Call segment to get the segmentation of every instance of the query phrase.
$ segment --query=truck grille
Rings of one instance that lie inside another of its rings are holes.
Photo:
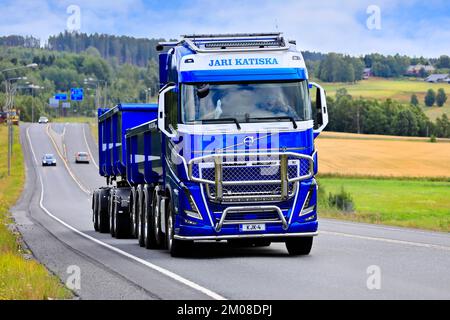
[[[209,199],[214,202],[240,203],[249,202],[269,202],[292,199],[297,191],[299,181],[312,177],[313,163],[310,157],[302,155],[287,156],[283,154],[278,157],[271,155],[269,159],[257,156],[257,159],[249,161],[236,161],[237,156],[212,156],[203,158],[201,162],[194,160],[190,162],[189,173],[192,180],[206,185],[206,189]]]

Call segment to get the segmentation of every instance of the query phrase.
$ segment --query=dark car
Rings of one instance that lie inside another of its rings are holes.
[[[56,159],[54,155],[52,154],[47,154],[43,156],[42,161],[42,166],[56,166]]]

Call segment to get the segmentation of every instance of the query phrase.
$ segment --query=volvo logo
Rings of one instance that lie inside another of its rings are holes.
[[[255,141],[255,138],[251,136],[249,136],[245,138],[244,141],[245,146],[249,147],[253,145]]]

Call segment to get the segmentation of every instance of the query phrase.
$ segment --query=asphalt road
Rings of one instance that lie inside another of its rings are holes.
[[[450,299],[450,235],[448,234],[326,220],[321,219],[320,236],[316,238],[312,254],[307,257],[288,257],[284,244],[274,244],[267,248],[230,248],[226,243],[203,243],[195,246],[195,252],[190,258],[180,259],[171,258],[167,251],[149,251],[139,247],[136,240],[115,240],[108,236],[95,233],[91,222],[90,191],[103,185],[103,180],[98,175],[95,161],[88,165],[74,165],[74,154],[78,151],[95,151],[95,144],[86,125],[76,124],[59,125],[53,124],[54,136],[59,137],[68,159],[66,167],[50,139],[45,126],[34,125],[22,127],[22,138],[28,170],[28,179],[24,196],[14,212],[20,230],[35,256],[64,280],[68,278],[67,267],[71,265],[79,266],[81,270],[81,289],[75,292],[83,299],[281,299]],[[54,168],[44,168],[34,162],[33,151],[38,161],[45,152],[57,155],[58,166]],[[380,275],[380,289],[369,289],[367,283],[370,275],[371,266],[375,266]]]

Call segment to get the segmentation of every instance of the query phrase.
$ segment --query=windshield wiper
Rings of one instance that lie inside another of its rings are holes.
[[[252,118],[249,120],[290,120],[293,124],[294,129],[297,129],[298,127],[298,126],[294,118],[289,116],[274,116],[274,117],[256,118]]]
[[[239,121],[235,118],[222,118],[220,119],[209,119],[201,120],[203,124],[204,123],[215,123],[226,122],[230,123],[231,122],[236,124],[238,130],[241,130],[241,127]]]

